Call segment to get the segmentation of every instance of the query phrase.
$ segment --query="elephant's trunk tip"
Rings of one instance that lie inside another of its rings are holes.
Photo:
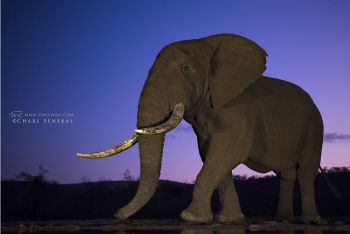
[[[129,217],[132,215],[129,215],[123,214],[123,212],[119,210],[115,213],[114,217],[120,220],[125,220]]]

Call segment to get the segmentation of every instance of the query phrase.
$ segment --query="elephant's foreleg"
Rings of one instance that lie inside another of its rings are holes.
[[[216,219],[220,222],[238,222],[243,221],[245,217],[244,216],[241,210],[240,204],[239,203],[239,199],[234,186],[231,170],[224,178],[219,185],[219,196],[220,200],[221,208],[219,212],[216,216]]]
[[[284,220],[284,219],[291,220],[293,219],[293,191],[296,178],[296,168],[290,168],[280,172],[280,185],[279,200],[278,207],[277,218]]]
[[[239,156],[242,150],[233,151],[234,147],[232,142],[222,142],[222,137],[220,142],[211,141],[207,156],[200,172],[197,177],[193,193],[193,199],[188,208],[181,213],[181,217],[187,221],[196,222],[210,222],[213,218],[210,205],[211,198],[214,191],[224,179],[240,162]],[[232,202],[238,204],[238,200]],[[230,192],[229,190],[224,192]]]
[[[235,188],[232,176],[231,170],[224,178],[219,185],[218,189],[221,208],[217,215],[216,214],[216,219],[220,222],[237,222],[244,220],[244,216],[241,210],[238,197]],[[208,146],[209,142],[202,139],[198,136],[198,145],[201,158],[204,164],[208,151]]]

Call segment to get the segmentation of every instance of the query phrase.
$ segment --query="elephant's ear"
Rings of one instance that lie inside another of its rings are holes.
[[[211,57],[212,75],[209,81],[209,85],[212,105],[214,109],[218,109],[225,104],[239,95],[253,82],[261,77],[265,69],[266,59],[267,54],[263,49],[253,42],[245,38],[237,36],[219,38],[211,38],[214,39],[220,39],[211,44],[215,46],[215,50]]]

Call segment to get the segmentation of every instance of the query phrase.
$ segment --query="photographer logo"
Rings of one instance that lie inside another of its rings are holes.
[[[10,119],[13,124],[30,125],[36,124],[55,125],[64,125],[73,124],[74,113],[64,112],[27,112],[16,110],[13,111],[9,113]]]

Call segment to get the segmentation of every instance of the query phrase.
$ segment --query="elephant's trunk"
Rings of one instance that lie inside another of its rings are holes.
[[[164,133],[160,134],[152,135],[139,135],[138,139],[140,156],[140,178],[137,193],[129,204],[118,210],[115,216],[120,219],[126,219],[144,206],[151,198],[155,192],[158,182],[160,174],[164,137]],[[152,85],[145,85],[141,95],[138,110],[137,128],[151,127],[165,121],[170,113],[169,103],[162,94],[160,90]]]
[[[139,144],[140,158],[140,176],[138,188],[137,192],[131,202],[122,208],[118,210],[115,216],[120,219],[125,219],[132,215],[140,209],[150,200],[154,193],[156,189],[158,182],[160,174],[161,165],[162,153],[164,138],[164,134],[159,134],[157,135],[141,135],[138,140]]]

